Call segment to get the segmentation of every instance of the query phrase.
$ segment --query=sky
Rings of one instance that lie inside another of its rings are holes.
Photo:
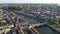
[[[0,0],[0,3],[49,3],[60,4],[60,0]]]

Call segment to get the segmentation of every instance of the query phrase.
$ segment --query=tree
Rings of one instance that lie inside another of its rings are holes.
[[[52,18],[54,19],[50,19],[50,23],[52,24],[59,25],[59,19],[57,18]]]

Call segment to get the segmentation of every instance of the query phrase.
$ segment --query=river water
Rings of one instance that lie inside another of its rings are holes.
[[[21,18],[25,18],[25,19],[29,24],[33,24],[40,23],[39,21],[33,18],[30,18],[29,16],[29,18],[23,15],[20,14],[16,14]]]
[[[36,30],[41,34],[60,34],[58,33],[47,26],[42,26],[40,27],[35,27]]]
[[[39,27],[35,29],[41,33],[39,34],[59,34],[48,27],[46,26],[42,26],[44,27]],[[25,19],[26,19],[26,22],[27,20],[29,24],[34,24],[41,23],[35,19],[26,17]],[[16,14],[21,18],[25,17],[26,16],[24,16],[20,14]]]

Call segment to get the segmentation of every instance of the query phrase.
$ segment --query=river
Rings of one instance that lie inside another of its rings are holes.
[[[41,34],[58,34],[58,33],[54,31],[50,28],[46,26],[44,26],[42,27],[36,28],[36,31],[37,29],[40,33]],[[26,20],[26,22],[27,20],[29,24],[35,24],[40,23],[38,20],[34,19],[29,17],[29,18],[23,15],[16,13],[16,15],[17,15],[21,18],[25,18]]]
[[[26,22],[27,20],[29,24],[34,24],[41,23],[39,21],[33,18],[27,17],[23,15],[17,13],[15,14],[21,18],[25,18]]]
[[[47,26],[38,26],[40,27],[35,27],[36,30],[41,34],[60,34],[57,32],[51,28]]]

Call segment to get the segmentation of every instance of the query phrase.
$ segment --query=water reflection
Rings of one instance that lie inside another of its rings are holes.
[[[39,21],[35,19],[26,17],[26,19],[25,17],[26,21],[30,22],[28,23],[30,24],[34,24],[39,23]],[[17,14],[20,18],[24,18],[25,16],[18,14]]]
[[[40,27],[35,27],[36,30],[41,34],[58,34],[58,33],[47,26],[42,26]]]

